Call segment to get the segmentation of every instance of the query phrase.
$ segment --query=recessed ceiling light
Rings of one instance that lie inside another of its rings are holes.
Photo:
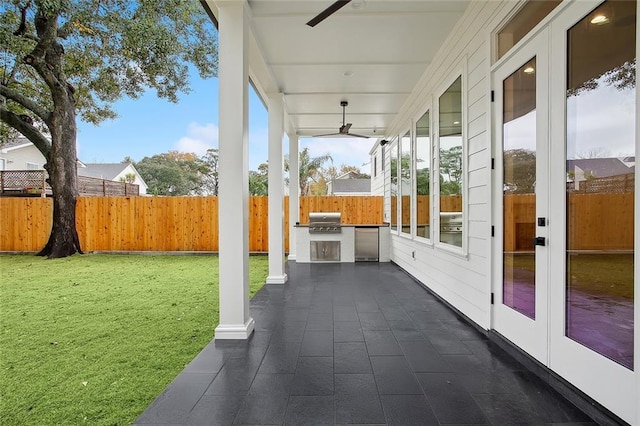
[[[454,125],[458,125],[461,123],[458,121],[454,121],[453,123]]]
[[[353,74],[353,72],[349,70],[346,71],[342,74],[346,77],[351,77]]]
[[[534,67],[528,66],[530,67],[527,67],[522,71],[526,74],[533,74],[535,71]]]
[[[352,0],[351,5],[352,8],[355,9],[360,9],[364,7],[365,3],[365,1],[363,0]]]
[[[596,16],[592,18],[590,22],[593,24],[597,25],[601,25],[605,24],[609,22],[609,18],[607,16],[603,15],[596,15]]]

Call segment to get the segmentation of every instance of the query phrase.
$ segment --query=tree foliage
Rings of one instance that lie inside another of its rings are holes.
[[[201,185],[203,194],[208,195],[217,196],[219,191],[219,175],[218,171],[219,163],[219,150],[215,148],[207,150],[206,154],[201,159],[203,168]]]
[[[110,104],[123,96],[138,97],[151,88],[160,96],[176,103],[180,92],[188,92],[188,64],[193,64],[203,78],[214,77],[217,67],[217,55],[215,45],[215,28],[198,1],[184,0],[5,0],[0,8],[0,41],[3,51],[0,59],[0,137],[7,137],[17,131],[31,141],[44,156],[53,194],[53,225],[49,241],[39,254],[51,257],[65,257],[81,250],[75,224],[75,207],[77,195],[76,152],[77,115],[86,122],[97,124],[116,115]]]
[[[249,191],[250,195],[255,196],[268,196],[268,163],[261,163],[258,167],[258,171],[249,171]]]
[[[300,193],[302,196],[311,195],[311,185],[318,182],[320,178],[320,172],[324,165],[328,161],[333,162],[332,157],[328,154],[323,155],[316,157],[311,157],[307,146],[299,152],[299,179]],[[322,195],[314,193],[313,195]]]
[[[202,176],[208,172],[208,168],[206,164],[194,154],[190,153],[182,153],[175,151],[171,151],[167,153],[159,154],[149,157],[145,157],[140,161],[134,164],[140,174],[147,184],[149,193],[156,195],[170,196],[193,195],[203,194]]]
[[[503,183],[505,193],[514,194],[518,194],[535,193],[536,171],[536,155],[534,151],[523,149],[512,149],[504,152],[504,178]]]
[[[440,195],[457,195],[462,194],[462,145],[457,145],[447,149],[440,149]]]

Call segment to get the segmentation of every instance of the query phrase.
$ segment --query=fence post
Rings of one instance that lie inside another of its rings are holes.
[[[5,173],[4,171],[0,171],[0,193],[4,193],[4,185]]]
[[[103,196],[106,196],[106,180],[103,179],[102,181],[103,191]]]

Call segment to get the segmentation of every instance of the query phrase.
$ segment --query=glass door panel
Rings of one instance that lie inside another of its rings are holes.
[[[535,56],[503,81],[503,118],[502,122],[503,158],[503,272],[502,303],[530,318],[535,319],[536,252],[533,243],[536,233],[536,193],[535,189],[536,177],[536,60]]]
[[[567,34],[566,155],[566,336],[629,369],[633,369],[634,325],[634,221],[636,95],[636,2],[607,1],[570,28]]]
[[[547,247],[533,244],[536,237],[547,237],[548,228],[538,223],[538,218],[548,218],[548,201],[547,197],[549,137],[548,94],[545,84],[548,78],[548,31],[541,31],[492,71],[492,85],[495,89],[494,116],[495,143],[494,148],[496,159],[494,177],[494,192],[502,195],[495,198],[494,223],[499,225],[495,228],[494,265],[494,306],[493,311],[494,329],[544,364],[548,364],[548,255]]]

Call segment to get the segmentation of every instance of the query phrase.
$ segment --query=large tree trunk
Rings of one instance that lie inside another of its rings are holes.
[[[58,108],[53,115],[50,126],[52,147],[50,156],[45,167],[49,174],[49,181],[53,194],[53,226],[48,242],[38,255],[50,258],[59,258],[82,252],[76,228],[76,203],[78,191],[77,178],[76,130],[75,109],[72,94],[67,93],[64,99],[58,99],[58,106],[63,103],[65,108]]]

